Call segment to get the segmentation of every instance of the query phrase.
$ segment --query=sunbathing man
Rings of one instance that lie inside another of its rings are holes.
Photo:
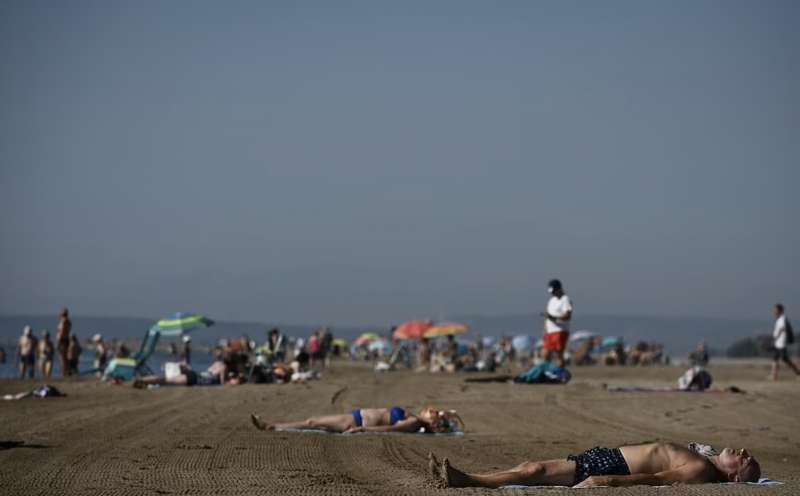
[[[564,459],[536,462],[528,461],[508,470],[478,474],[467,474],[453,467],[446,457],[440,464],[433,454],[429,454],[429,463],[431,474],[448,487],[480,487],[495,488],[507,485],[555,485],[580,487],[649,485],[669,485],[674,483],[757,482],[760,476],[760,466],[747,450],[726,448],[718,453],[708,446],[692,444],[689,448],[670,443],[653,443],[612,449],[596,447],[578,455],[571,455]]]
[[[256,413],[251,414],[251,420],[254,426],[260,430],[301,429],[319,430],[340,433],[389,432],[417,432],[421,429],[429,433],[443,433],[463,429],[463,422],[454,410],[441,411],[428,406],[417,415],[409,414],[402,408],[398,407],[386,408],[357,409],[348,414],[312,417],[302,421],[285,423],[267,424]]]

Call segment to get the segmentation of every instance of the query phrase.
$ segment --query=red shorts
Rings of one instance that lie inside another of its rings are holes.
[[[561,332],[547,333],[545,334],[543,340],[543,347],[546,352],[554,351],[557,352],[562,352],[566,349],[566,345],[568,341],[569,333],[568,331],[559,331]]]

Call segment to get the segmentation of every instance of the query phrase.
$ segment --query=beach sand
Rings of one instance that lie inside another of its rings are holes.
[[[683,370],[676,367],[634,368],[586,367],[573,369],[573,381],[565,386],[464,383],[467,374],[435,375],[400,372],[377,374],[363,365],[340,362],[324,373],[324,379],[306,384],[209,387],[165,387],[148,391],[91,381],[51,381],[69,397],[0,402],[0,490],[1,494],[131,494],[284,495],[307,494],[574,494],[574,490],[503,491],[482,489],[439,489],[427,476],[426,457],[429,450],[472,472],[508,467],[528,459],[560,458],[596,445],[613,446],[661,440],[679,442],[699,441],[719,446],[745,446],[759,458],[765,476],[787,482],[781,486],[714,485],[593,489],[590,494],[652,495],[777,495],[800,494],[800,381],[785,373],[782,382],[766,382],[769,363],[711,366],[716,388],[737,385],[748,394],[610,393],[602,386],[671,386]],[[256,431],[249,422],[250,411],[272,421],[296,420],[310,415],[348,412],[358,407],[403,405],[415,409],[429,404],[458,410],[466,423],[467,435],[442,437],[419,435],[335,435]],[[0,382],[0,394],[16,393],[38,383],[9,380]]]

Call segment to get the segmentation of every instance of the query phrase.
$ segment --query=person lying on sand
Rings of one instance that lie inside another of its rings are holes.
[[[226,367],[222,361],[217,360],[204,372],[198,373],[192,370],[190,366],[182,363],[170,363],[167,371],[164,376],[145,376],[135,379],[132,385],[136,388],[144,388],[150,385],[183,385],[187,386],[200,385],[216,385],[225,383],[226,373]]]
[[[528,461],[508,470],[477,474],[469,474],[454,468],[446,457],[440,464],[434,453],[429,453],[429,468],[433,477],[448,487],[477,487],[496,488],[507,485],[554,485],[580,487],[650,485],[669,485],[674,483],[757,482],[761,474],[760,465],[746,449],[726,448],[720,452],[704,451],[698,448],[712,449],[707,446],[691,444],[689,448],[670,443],[651,443],[611,449],[596,447],[577,455],[570,455],[565,459],[542,461]]]
[[[255,413],[251,413],[251,420],[254,426],[260,430],[305,429],[319,430],[340,433],[385,432],[418,432],[423,428],[424,432],[435,433],[444,433],[463,428],[463,422],[454,410],[446,411],[441,411],[432,407],[426,407],[417,415],[410,414],[400,407],[380,408],[357,409],[348,414],[311,417],[303,421],[283,423],[267,424]]]

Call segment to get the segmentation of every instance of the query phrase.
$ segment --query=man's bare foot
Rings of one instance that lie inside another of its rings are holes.
[[[467,475],[451,466],[448,458],[444,458],[442,462],[441,475],[446,487],[458,488],[459,487],[467,487],[472,485],[471,480]]]
[[[274,427],[265,423],[257,414],[251,412],[251,416],[250,416],[252,424],[258,429],[263,431],[270,430],[274,430]]]

